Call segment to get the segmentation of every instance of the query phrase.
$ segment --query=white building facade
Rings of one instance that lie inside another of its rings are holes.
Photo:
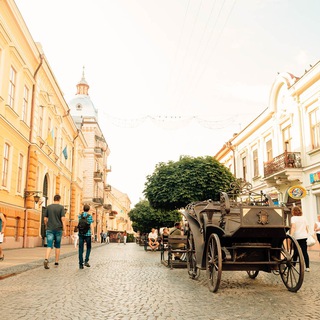
[[[234,135],[220,150],[214,157],[229,168],[238,177],[252,184],[252,191],[269,193],[275,205],[286,204],[289,208],[293,205],[301,205],[304,213],[308,220],[311,231],[320,211],[320,61],[299,78],[289,73],[282,73],[278,75],[271,88],[268,107],[239,133]]]

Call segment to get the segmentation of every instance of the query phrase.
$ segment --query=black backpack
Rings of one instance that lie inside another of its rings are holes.
[[[89,231],[90,227],[90,223],[88,223],[88,214],[85,218],[82,213],[78,223],[78,227],[79,233],[80,235],[84,235]]]

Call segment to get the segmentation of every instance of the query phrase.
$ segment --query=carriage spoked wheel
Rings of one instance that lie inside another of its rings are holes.
[[[259,272],[259,270],[249,270],[251,271],[247,271],[247,273],[249,277],[249,278],[254,279],[258,276]]]
[[[222,270],[222,253],[221,248],[220,241],[219,237],[215,234],[211,234],[208,241],[206,255],[206,272],[209,289],[212,292],[217,292],[220,283]]]
[[[281,260],[279,264],[279,272],[283,282],[289,291],[294,292],[298,291],[302,285],[304,277],[304,260],[302,252],[300,247],[297,241],[289,235],[287,235],[283,242],[281,250]]]
[[[200,269],[197,267],[196,260],[195,250],[193,237],[191,233],[190,235],[187,243],[187,267],[188,273],[190,278],[194,279],[198,279],[198,278],[200,275]]]

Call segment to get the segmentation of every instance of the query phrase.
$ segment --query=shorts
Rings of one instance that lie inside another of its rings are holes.
[[[4,234],[2,233],[0,233],[0,243],[2,243],[4,239]]]
[[[46,230],[47,243],[47,247],[53,248],[53,246],[58,249],[61,247],[62,230]]]

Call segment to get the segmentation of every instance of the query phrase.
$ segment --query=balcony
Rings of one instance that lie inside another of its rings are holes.
[[[287,183],[291,181],[300,180],[302,179],[301,172],[302,165],[301,164],[301,158],[299,152],[286,152],[272,159],[271,161],[264,163],[264,180],[270,183],[274,183],[277,179],[277,184],[280,184],[280,181]]]
[[[112,205],[110,204],[103,204],[103,208],[106,210],[111,211],[112,209]]]
[[[94,180],[97,181],[102,181],[103,179],[103,173],[99,171],[95,171],[97,172],[94,172]]]
[[[109,214],[109,218],[112,219],[114,219],[118,213],[116,212],[118,211],[111,211]]]
[[[100,159],[103,155],[103,151],[102,148],[98,147],[95,147],[94,149],[94,153],[96,157],[100,157]]]
[[[97,197],[99,198],[94,198],[91,200],[95,203],[98,203],[102,205],[103,203],[103,198],[101,197]]]
[[[110,192],[111,190],[111,185],[107,184],[104,186],[104,190],[107,192]]]

